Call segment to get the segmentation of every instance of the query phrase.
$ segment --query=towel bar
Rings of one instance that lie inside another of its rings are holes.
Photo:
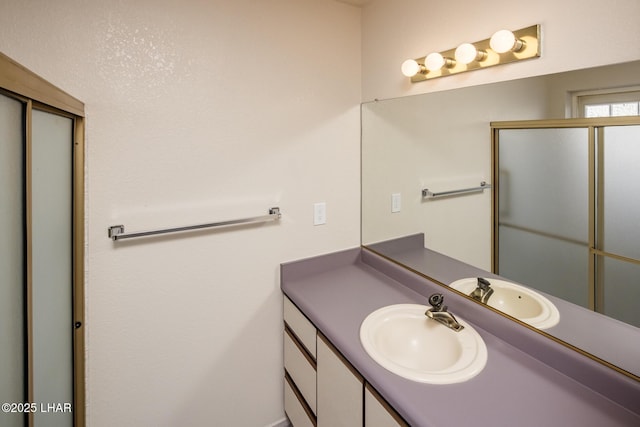
[[[281,219],[280,207],[274,207],[269,209],[268,214],[261,216],[231,220],[196,225],[157,230],[125,233],[124,225],[117,225],[109,227],[108,232],[108,237],[114,241],[125,239],[143,237],[154,235],[180,232],[189,231],[207,228],[211,228],[228,226],[273,221]]]
[[[452,190],[440,192],[432,192],[426,188],[422,190],[422,198],[435,198],[454,195],[465,194],[475,192],[480,192],[486,189],[491,188],[491,185],[486,183],[485,181],[482,181],[478,187],[466,188],[464,189]]]

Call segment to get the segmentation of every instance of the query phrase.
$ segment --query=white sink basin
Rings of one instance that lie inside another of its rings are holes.
[[[430,306],[414,304],[401,304],[383,307],[371,313],[363,322],[360,329],[360,339],[367,353],[379,364],[391,372],[414,381],[435,384],[446,384],[466,381],[481,372],[487,362],[487,349],[480,335],[469,325],[456,316],[458,322],[465,328],[457,332],[438,322],[426,317],[425,312]]]
[[[558,310],[552,302],[542,295],[530,289],[520,285],[499,279],[488,279],[494,292],[489,298],[486,304],[539,329],[546,329],[556,325],[559,321],[560,317]],[[451,283],[450,287],[468,295],[477,287],[477,278],[466,278]]]

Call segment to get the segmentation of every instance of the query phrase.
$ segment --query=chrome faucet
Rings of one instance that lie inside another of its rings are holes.
[[[447,307],[444,303],[444,298],[442,294],[436,293],[429,296],[429,302],[433,308],[426,310],[425,315],[429,318],[435,320],[453,330],[457,332],[461,331],[464,327],[457,321],[453,314],[447,311]]]
[[[486,304],[488,300],[494,291],[490,286],[490,282],[484,278],[478,277],[477,280],[477,287],[469,294],[472,298],[481,302],[482,303]]]

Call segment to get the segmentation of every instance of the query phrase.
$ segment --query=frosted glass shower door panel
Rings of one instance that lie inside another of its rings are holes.
[[[545,236],[504,226],[499,226],[499,249],[500,275],[584,307],[588,307],[589,301],[589,290],[587,284],[589,279],[588,263],[589,251],[587,246]]]
[[[604,251],[640,260],[640,126],[617,126],[604,128],[602,169],[603,181],[603,214],[601,220],[603,227],[603,232],[598,241],[598,246]],[[634,284],[637,288],[640,279],[636,279]]]
[[[72,322],[72,159],[72,119],[40,111],[33,110],[32,150],[32,221],[33,239],[32,243],[33,283],[33,353],[34,401],[44,405],[73,403]],[[39,412],[34,414],[35,427],[71,427],[73,422],[71,413]]]
[[[577,304],[586,305],[587,286],[588,268],[589,157],[588,132],[587,128],[555,129],[504,129],[499,131],[498,154],[499,158],[498,255],[498,273],[519,282],[556,295],[561,295]]]
[[[23,310],[25,285],[24,280],[25,259],[24,240],[25,229],[24,224],[24,204],[23,200],[24,186],[24,170],[23,105],[15,100],[0,94],[0,233],[2,237],[0,241],[0,402],[23,402],[25,391],[24,337],[25,331]],[[24,425],[24,417],[20,414],[0,414],[0,426],[15,427]]]
[[[609,316],[640,328],[640,310],[638,310],[638,301],[640,301],[640,265],[607,257],[603,257],[602,261],[599,265],[602,270],[600,274],[604,291],[603,313]]]

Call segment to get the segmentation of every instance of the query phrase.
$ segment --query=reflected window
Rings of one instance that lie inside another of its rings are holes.
[[[575,117],[593,118],[596,117],[609,117],[640,116],[640,87],[634,87],[603,91],[595,91],[576,93],[574,95],[574,105]]]

